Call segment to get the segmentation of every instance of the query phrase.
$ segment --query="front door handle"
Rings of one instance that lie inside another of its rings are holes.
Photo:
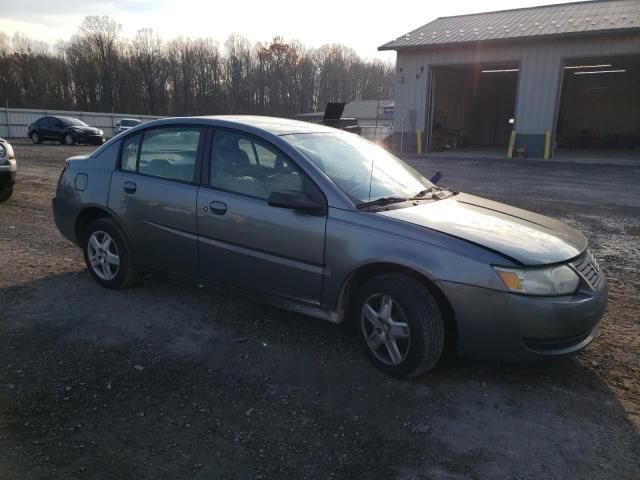
[[[210,210],[212,214],[219,215],[223,215],[226,213],[227,209],[227,205],[223,202],[218,201],[214,201],[210,203]]]
[[[134,182],[130,181],[126,181],[123,185],[123,189],[125,193],[132,194],[136,192],[137,186]]]

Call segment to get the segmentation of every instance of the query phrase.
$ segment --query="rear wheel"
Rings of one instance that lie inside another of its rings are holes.
[[[67,133],[64,137],[64,142],[65,144],[70,146],[75,144],[76,142],[75,138],[69,133]]]
[[[434,367],[442,355],[444,345],[444,326],[441,313],[435,300],[426,288],[416,280],[408,276],[400,274],[388,274],[372,278],[364,284],[358,295],[359,329],[359,338],[370,359],[378,368],[395,377],[405,378],[419,375]]]
[[[38,133],[36,132],[32,132],[30,136],[31,140],[32,140],[33,144],[37,144],[41,143],[41,140]]]
[[[9,199],[12,195],[13,191],[13,187],[11,186],[0,186],[0,202],[3,202]]]
[[[91,223],[84,233],[83,246],[85,262],[90,273],[97,282],[104,287],[114,289],[124,288],[134,282],[137,278],[137,273],[132,260],[131,251],[123,233],[113,220],[106,218],[101,218]]]

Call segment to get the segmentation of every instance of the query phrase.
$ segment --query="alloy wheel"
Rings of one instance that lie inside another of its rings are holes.
[[[107,233],[103,231],[94,231],[88,241],[88,256],[91,267],[96,275],[100,278],[106,281],[114,280],[119,270],[120,260],[119,253],[116,245],[111,236]]]
[[[65,135],[65,143],[68,145],[73,145],[74,141],[72,136],[70,134],[66,134],[68,135]]]
[[[369,297],[363,304],[361,315],[361,328],[368,347],[378,360],[388,365],[399,365],[406,357],[410,348],[410,327],[406,317],[400,306],[390,295],[378,293]]]

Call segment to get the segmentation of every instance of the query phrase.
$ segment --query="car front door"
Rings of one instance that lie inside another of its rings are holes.
[[[113,172],[110,186],[109,205],[121,221],[134,250],[135,260],[139,265],[179,275],[196,276],[198,272],[198,256],[196,214],[197,186],[195,182],[204,143],[204,128],[190,125],[175,125],[177,126],[151,128],[126,138],[122,142],[119,168]]]
[[[270,206],[267,201],[272,192],[282,190],[304,192],[324,205],[326,201],[318,187],[290,160],[270,144],[241,132],[224,129],[216,129],[206,156],[203,182],[198,195],[198,229],[202,275],[210,280],[257,292],[291,298],[312,305],[318,305],[320,301],[323,275],[326,211],[311,213]]]
[[[66,126],[60,118],[51,117],[49,123],[49,138],[62,142],[64,138]]]
[[[56,120],[51,117],[46,117],[38,121],[37,130],[41,140],[45,140],[53,138],[53,125]]]

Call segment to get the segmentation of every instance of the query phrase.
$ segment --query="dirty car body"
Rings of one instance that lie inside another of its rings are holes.
[[[607,281],[581,233],[551,218],[467,194],[436,187],[391,154],[354,135],[320,125],[265,117],[226,116],[167,119],[149,122],[116,137],[90,155],[68,159],[53,202],[56,225],[65,237],[83,247],[90,272],[104,287],[123,286],[122,271],[160,271],[240,289],[289,309],[335,322],[352,321],[359,325],[363,346],[376,365],[394,376],[412,376],[435,366],[447,340],[463,356],[502,360],[529,361],[577,352],[593,341],[607,303]],[[111,236],[120,255],[111,247]],[[430,351],[426,357],[415,349]]]

